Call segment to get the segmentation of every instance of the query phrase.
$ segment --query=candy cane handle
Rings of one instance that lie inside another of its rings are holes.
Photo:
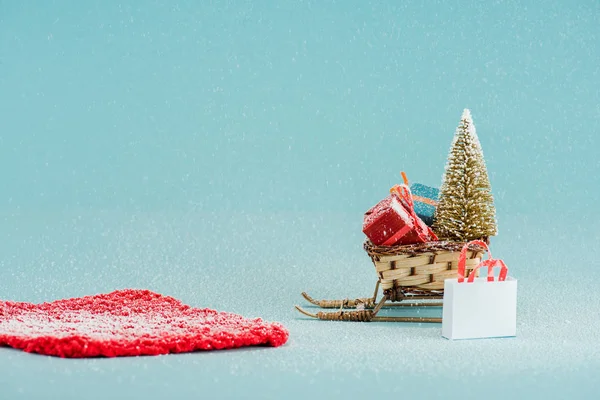
[[[479,268],[484,267],[488,267],[488,271],[487,282],[494,282],[493,269],[494,267],[499,266],[501,269],[498,277],[498,281],[505,281],[508,273],[508,269],[505,263],[501,260],[488,259],[482,262],[474,268],[470,275],[469,274],[468,283],[474,283],[475,273]]]
[[[464,282],[466,265],[466,256],[468,249],[470,245],[478,245],[484,248],[488,253],[488,259],[491,259],[491,253],[486,243],[480,240],[473,240],[473,241],[466,243],[463,247],[459,256],[457,275],[458,275],[458,282]],[[473,271],[470,276],[474,276],[474,269]]]

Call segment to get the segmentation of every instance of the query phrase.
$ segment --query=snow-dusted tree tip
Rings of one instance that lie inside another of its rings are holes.
[[[450,240],[463,241],[486,238],[497,234],[497,226],[495,218],[495,208],[483,153],[469,109],[464,109],[461,120],[453,138],[440,190],[440,196],[434,219],[433,229],[439,237]]]
[[[471,113],[469,109],[465,108],[463,111],[461,119],[463,120],[472,121],[472,118]]]

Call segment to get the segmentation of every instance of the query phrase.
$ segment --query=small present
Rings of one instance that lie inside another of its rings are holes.
[[[438,203],[439,195],[439,189],[418,183],[413,183],[410,187],[413,199],[415,212],[428,226],[432,226],[435,212]]]
[[[503,261],[493,259],[485,242],[477,240],[467,243],[460,254],[458,263],[457,278],[445,279],[444,284],[442,326],[442,337],[449,339],[470,339],[508,337],[516,336],[517,296],[517,279],[508,276],[508,270]],[[472,243],[487,249],[489,258],[478,264],[465,280],[466,251]],[[488,267],[488,276],[475,278],[479,267]],[[496,281],[493,277],[493,267],[501,267]]]
[[[410,186],[415,212],[419,218],[429,226],[433,225],[434,217],[439,198],[439,189],[418,183],[415,183]],[[408,179],[405,173],[401,172],[402,177],[405,185],[409,185]]]
[[[433,232],[415,213],[410,190],[407,185],[396,185],[390,190],[391,194],[366,212],[364,216],[363,227],[363,231],[374,245],[388,246],[404,244],[422,243],[439,240]]]

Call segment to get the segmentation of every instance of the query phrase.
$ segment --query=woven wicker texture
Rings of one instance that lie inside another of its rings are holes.
[[[367,240],[364,245],[365,250],[372,260],[379,278],[384,293],[388,294],[392,301],[400,301],[404,294],[422,294],[443,292],[444,280],[457,277],[458,261],[461,250],[466,243],[441,241],[410,245],[390,246],[377,246]],[[466,272],[470,273],[473,268],[479,264],[485,249],[475,245],[470,245],[467,253]]]

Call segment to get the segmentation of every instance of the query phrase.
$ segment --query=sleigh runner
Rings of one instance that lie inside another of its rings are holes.
[[[307,316],[323,320],[375,322],[427,322],[440,323],[442,318],[377,316],[383,308],[408,307],[441,307],[443,303],[431,301],[443,299],[444,279],[456,278],[460,251],[466,243],[460,242],[437,241],[411,245],[387,246],[376,246],[368,239],[364,244],[364,248],[372,261],[378,278],[375,287],[375,291],[372,297],[364,298],[333,300],[315,300],[305,292],[301,294],[309,303],[324,309],[338,309],[338,311],[311,313],[298,306],[297,310]],[[485,249],[477,245],[470,245],[467,252],[466,269],[468,275],[481,261]],[[381,290],[382,298],[378,299]]]

